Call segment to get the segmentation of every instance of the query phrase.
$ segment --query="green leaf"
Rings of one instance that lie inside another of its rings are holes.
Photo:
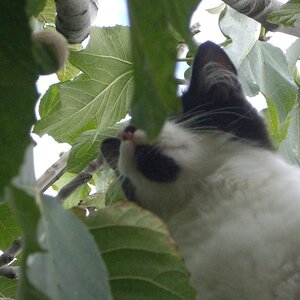
[[[63,82],[70,80],[77,76],[80,71],[80,70],[71,64],[69,60],[68,60],[66,64],[64,65],[62,69],[61,69],[57,72],[57,76],[60,81]]]
[[[13,241],[21,235],[21,230],[17,223],[16,222],[15,217],[7,203],[0,203],[0,230],[1,234],[0,245],[0,250],[5,250],[10,246]]]
[[[37,17],[39,21],[54,25],[55,24],[56,8],[54,0],[43,0],[43,2],[46,2],[44,8],[43,6],[43,10],[39,13],[38,17]],[[36,0],[34,1],[38,1],[40,0]]]
[[[129,43],[129,29],[126,27],[117,26],[113,28],[93,28],[88,46],[82,51],[72,53],[70,59],[72,63],[83,72],[72,81],[61,84],[60,89],[60,97],[61,107],[52,114],[40,120],[35,127],[35,132],[41,135],[47,133],[53,136],[57,141],[64,142],[73,142],[83,131],[95,129],[97,134],[114,124],[125,117],[132,97],[133,87],[133,75],[131,57],[131,51]]]
[[[46,92],[41,99],[39,106],[39,114],[41,118],[44,118],[52,114],[59,109],[61,105],[60,98],[60,83],[56,83],[58,84],[52,84]]]
[[[300,123],[300,110],[299,103],[297,103],[293,109],[291,113],[291,118],[290,125],[288,129],[288,133],[285,141],[284,141],[280,144],[279,151],[283,154],[287,161],[300,167],[300,137],[299,133]]]
[[[8,279],[0,277],[0,297],[3,298],[9,298],[16,299],[17,281],[15,280]]]
[[[298,39],[287,49],[286,53],[286,57],[289,67],[291,74],[293,74],[293,71],[300,56],[300,39]]]
[[[137,127],[145,130],[148,134],[150,139],[155,137],[159,132],[167,116],[178,112],[180,108],[180,102],[176,96],[176,92],[177,86],[174,77],[177,41],[175,35],[180,34],[192,46],[191,39],[191,35],[189,31],[189,21],[192,13],[200,1],[192,0],[186,1],[180,0],[171,0],[149,1],[129,0],[128,2],[132,34],[131,38],[134,59],[135,85],[134,97],[131,108],[132,121]]]
[[[111,287],[114,300],[151,299],[162,299],[166,300],[171,299],[195,299],[195,290],[190,286],[189,279],[189,274],[184,265],[183,260],[170,238],[165,225],[156,217],[130,202],[125,202],[120,205],[107,208],[92,214],[87,218],[83,219],[96,241],[101,251],[109,272],[109,280]]]
[[[268,22],[281,25],[286,26],[292,27],[296,21],[299,21],[300,17],[300,1],[298,0],[290,0],[280,8],[280,10],[272,12],[268,15],[267,20]]]
[[[77,217],[63,208],[61,204],[49,197],[44,197],[41,202],[42,217],[39,223],[38,239],[43,252],[31,254],[29,258],[27,271],[30,282],[38,289],[46,294],[51,299],[70,299],[74,300],[79,299],[111,299],[110,292],[107,280],[107,274],[106,269],[96,245],[89,233],[87,229]]]
[[[26,11],[29,17],[30,16],[37,16],[43,9],[45,5],[46,1],[47,0],[27,0],[26,7]]]
[[[116,204],[120,202],[125,200],[126,198],[122,189],[120,182],[117,178],[115,178],[108,187],[108,188],[105,195],[105,205],[107,206],[111,206]]]
[[[29,283],[27,275],[27,263],[29,255],[30,255],[41,250],[37,242],[37,226],[40,215],[39,211],[33,198],[29,196],[25,193],[15,188],[11,188],[6,190],[6,196],[14,212],[18,222],[23,230],[24,242],[25,240],[22,258],[22,275],[18,285],[17,298],[19,300],[47,300],[48,298],[43,294],[36,289]]]
[[[239,76],[244,89],[247,95],[252,96],[260,91],[273,103],[277,110],[280,123],[284,123],[294,104],[296,97],[296,87],[285,56],[280,49],[265,42],[258,41],[254,21],[229,8],[228,7],[227,12],[220,22],[221,29],[234,41],[225,50],[238,68]]]
[[[91,190],[91,188],[86,184],[80,187],[73,192],[68,198],[64,199],[64,207],[67,208],[72,208],[72,207],[77,205],[80,201],[88,196]],[[67,184],[77,176],[76,174],[68,173],[70,172],[65,172],[52,186],[55,190],[59,190]]]
[[[100,145],[105,138],[117,136],[122,126],[120,125],[115,125],[104,130],[98,134],[97,134],[95,130],[86,131],[76,140],[71,150],[68,161],[67,168],[68,171],[74,173],[78,173],[84,169],[87,165],[99,155],[100,149]]]
[[[278,113],[274,105],[271,101],[267,101],[268,105],[268,108],[264,110],[264,113],[265,119],[268,125],[269,132],[272,138],[275,147],[278,148],[281,143],[286,139],[288,133],[288,129],[290,124],[290,118],[287,118],[284,123],[279,123]]]
[[[1,38],[0,61],[1,66],[0,71],[0,126],[1,130],[0,137],[0,199],[3,192],[4,186],[8,185],[12,177],[16,175],[23,158],[23,153],[29,141],[29,135],[31,127],[35,120],[34,113],[34,109],[38,96],[36,90],[35,83],[37,79],[36,64],[32,55],[31,33],[28,24],[28,20],[25,13],[26,1],[5,1],[5,8],[0,11],[0,34]]]

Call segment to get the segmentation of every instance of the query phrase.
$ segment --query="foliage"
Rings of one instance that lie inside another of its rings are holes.
[[[1,71],[1,99],[0,196],[7,185],[5,202],[0,204],[0,249],[4,250],[23,232],[26,248],[13,264],[22,268],[22,275],[17,286],[16,281],[0,278],[0,296],[21,299],[158,299],[195,299],[194,291],[189,281],[189,276],[180,254],[172,243],[167,230],[161,220],[133,204],[125,202],[120,186],[109,171],[101,169],[92,179],[96,194],[86,185],[70,196],[64,207],[75,207],[68,211],[53,198],[39,195],[35,181],[30,175],[33,171],[32,161],[28,157],[19,178],[17,188],[10,183],[20,168],[25,150],[29,143],[29,132],[34,122],[34,107],[37,101],[35,82],[39,74],[32,48],[28,18],[35,24],[40,21],[41,28],[54,26],[55,5],[53,0],[43,1],[9,1],[6,11],[1,13],[0,29],[3,46],[0,51]],[[80,45],[70,48],[70,56],[66,65],[58,74],[60,82],[51,86],[42,98],[39,106],[40,120],[34,125],[34,131],[41,135],[46,133],[52,135],[57,141],[70,143],[72,147],[66,173],[54,186],[59,189],[72,179],[98,156],[100,141],[109,136],[115,136],[122,126],[119,122],[130,112],[134,124],[146,130],[150,137],[156,138],[167,116],[175,114],[180,110],[180,102],[177,96],[177,83],[173,75],[176,64],[176,47],[183,42],[189,44],[188,63],[194,50],[188,25],[191,14],[198,4],[199,0],[167,0],[148,3],[136,0],[128,0],[132,27],[119,26],[104,28],[93,28],[88,45],[84,48]],[[295,68],[300,52],[300,44],[298,40],[285,52],[265,41],[266,37],[259,35],[260,25],[254,21],[223,5],[209,11],[220,16],[219,26],[224,36],[225,49],[238,68],[242,84],[247,96],[251,97],[261,93],[267,101],[268,107],[263,111],[276,147],[292,164],[300,165],[300,138],[299,77]],[[298,16],[298,1],[290,1],[276,17],[280,23],[291,25]],[[284,20],[283,14],[288,13],[288,21]],[[87,208],[92,212],[86,217]]]
[[[299,20],[300,14],[300,1],[298,0],[289,0],[279,11],[275,11],[269,14],[268,19],[269,22],[285,26],[293,26],[296,21]]]

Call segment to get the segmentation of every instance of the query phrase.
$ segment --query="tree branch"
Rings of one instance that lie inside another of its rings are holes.
[[[60,157],[58,161],[57,161],[49,168],[46,171],[37,181],[37,185],[39,190],[43,193],[44,192],[56,181],[62,176],[65,170],[70,152],[66,152]]]
[[[279,10],[283,5],[282,3],[277,0],[223,0],[223,2],[239,12],[248,16],[252,18],[260,23],[268,30],[274,32],[280,32],[300,37],[300,22],[296,22],[294,27],[285,27],[270,23],[266,20],[269,13]]]
[[[18,254],[22,251],[23,242],[21,237],[20,237],[13,241],[13,242],[9,248],[0,255],[0,267],[2,267],[8,264],[13,261]]]
[[[98,9],[98,0],[55,0],[56,8],[57,12],[56,21],[56,28],[58,32],[59,32],[67,38],[68,42],[73,44],[77,43],[81,43],[90,33],[91,25],[96,17]]]

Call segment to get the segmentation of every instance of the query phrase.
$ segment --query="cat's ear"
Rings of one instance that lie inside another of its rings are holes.
[[[203,101],[220,100],[225,100],[234,91],[241,91],[240,85],[237,76],[237,71],[235,67],[228,56],[222,48],[211,42],[205,42],[199,46],[195,57],[192,69],[192,74],[189,88],[187,92],[189,100],[196,98],[202,98]]]
[[[120,153],[120,146],[121,142],[120,139],[116,138],[108,138],[103,141],[101,145],[101,151],[106,161],[112,169],[116,172],[117,172],[117,166]]]

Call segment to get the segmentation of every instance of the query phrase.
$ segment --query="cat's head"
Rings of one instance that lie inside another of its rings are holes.
[[[184,190],[183,186],[193,186],[210,174],[214,169],[218,168],[227,152],[233,151],[235,147],[246,145],[252,147],[272,148],[264,122],[255,110],[244,97],[237,75],[237,71],[227,55],[220,47],[210,42],[206,42],[199,47],[194,61],[190,85],[182,97],[183,114],[177,118],[167,121],[156,141],[150,144],[145,132],[130,125],[124,129],[119,138],[109,138],[102,143],[101,149],[104,156],[110,165],[123,180],[123,188],[128,198],[142,203],[142,205],[155,211],[161,209],[144,202],[151,201],[151,197],[168,198],[177,197]]]

